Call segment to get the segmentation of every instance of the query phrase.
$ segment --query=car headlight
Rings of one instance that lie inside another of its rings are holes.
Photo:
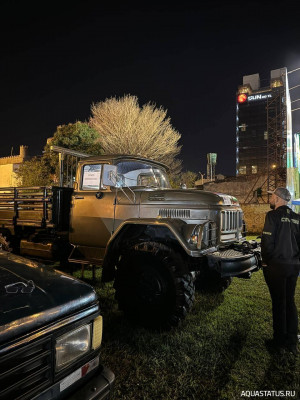
[[[94,350],[100,347],[102,341],[103,327],[103,320],[101,315],[100,314],[93,322],[93,330],[92,347]]]
[[[78,358],[90,351],[91,347],[91,328],[89,324],[80,327],[59,337],[56,341],[56,370],[59,370],[66,366]]]

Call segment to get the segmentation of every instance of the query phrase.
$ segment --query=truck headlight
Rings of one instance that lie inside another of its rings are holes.
[[[196,245],[197,245],[198,241],[198,235],[196,234],[192,234],[190,237],[190,243]]]
[[[216,223],[210,220],[206,220],[206,221],[202,223],[195,226],[191,234],[190,239],[190,243],[196,245],[198,250],[199,249],[207,249],[207,248],[216,246],[217,242],[216,229],[217,231]]]
[[[91,347],[91,329],[89,324],[80,327],[59,337],[56,341],[56,370],[59,370],[66,366],[78,358],[90,351]]]
[[[201,234],[201,224],[199,224],[195,226],[190,236],[190,240],[189,240],[191,244],[198,245],[199,237]]]

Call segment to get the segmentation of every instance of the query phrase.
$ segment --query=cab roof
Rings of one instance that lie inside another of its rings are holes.
[[[80,164],[84,164],[92,162],[105,162],[110,164],[114,164],[118,162],[123,160],[126,161],[138,161],[145,162],[150,164],[159,166],[163,168],[167,171],[169,171],[169,167],[166,165],[160,162],[153,160],[148,159],[143,157],[125,154],[108,154],[104,155],[101,155],[88,157],[83,159],[78,163]]]

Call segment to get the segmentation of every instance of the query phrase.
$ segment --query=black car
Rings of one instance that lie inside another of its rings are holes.
[[[100,348],[102,337],[102,320],[96,293],[91,286],[60,271],[4,251],[0,250],[0,399],[16,400],[37,399],[41,400],[56,399],[109,399],[115,378],[112,372],[101,364],[100,355]]]

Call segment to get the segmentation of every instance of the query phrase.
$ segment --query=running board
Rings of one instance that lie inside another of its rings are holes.
[[[67,260],[71,263],[83,264],[88,265],[93,265],[102,266],[103,259],[99,257],[98,250],[93,248],[81,246],[74,246],[72,251]],[[88,259],[87,257],[88,254]]]

